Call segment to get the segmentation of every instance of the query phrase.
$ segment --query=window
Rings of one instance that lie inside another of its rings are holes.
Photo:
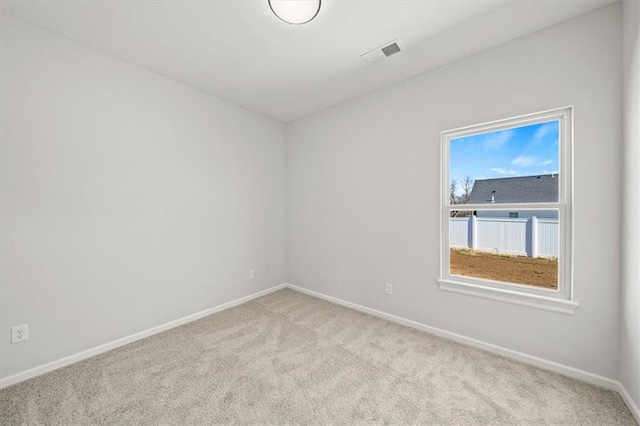
[[[572,108],[569,107],[442,132],[441,265],[440,288],[447,291],[493,299],[572,315],[578,305],[573,299],[571,268],[572,172],[571,168],[572,128]]]

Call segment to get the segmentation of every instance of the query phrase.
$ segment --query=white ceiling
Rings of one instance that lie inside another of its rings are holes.
[[[272,15],[266,0],[243,1],[187,0],[156,1],[50,0],[46,1],[2,1],[2,13],[18,18],[163,75],[185,83],[282,122],[290,121],[343,101],[510,40],[613,2],[606,0],[324,0],[318,17],[308,25],[289,26]],[[368,68],[359,55],[397,37],[404,43],[405,51]]]

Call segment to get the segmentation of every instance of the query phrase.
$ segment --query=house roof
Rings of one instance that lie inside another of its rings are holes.
[[[549,174],[547,175],[540,175],[506,178],[484,179],[475,181],[468,203],[470,204],[509,203],[554,202],[558,201],[558,191],[559,183],[558,174]]]

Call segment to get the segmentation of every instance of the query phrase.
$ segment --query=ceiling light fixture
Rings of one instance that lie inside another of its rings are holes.
[[[278,18],[287,23],[294,25],[299,25],[307,23],[314,19],[320,11],[321,0],[267,0],[272,11]]]

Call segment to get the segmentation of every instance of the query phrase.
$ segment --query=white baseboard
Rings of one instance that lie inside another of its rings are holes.
[[[0,389],[46,373],[69,365],[105,352],[159,333],[196,320],[201,318],[236,306],[286,287],[286,284],[281,284],[265,290],[219,305],[166,323],[107,343],[61,359],[0,379]]]
[[[619,381],[575,368],[513,350],[427,325],[360,305],[330,296],[290,284],[286,284],[288,288],[350,308],[403,325],[410,327],[493,353],[561,374],[609,389],[618,391],[621,385]]]
[[[618,391],[627,406],[635,418],[640,426],[640,408],[632,398],[622,383],[619,383],[619,387]]]

